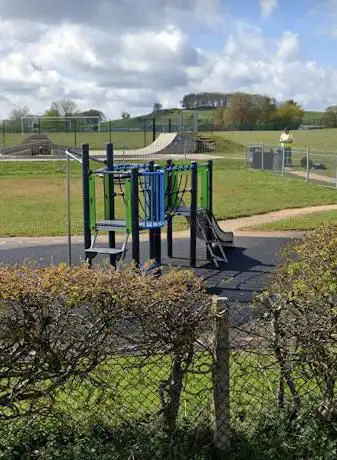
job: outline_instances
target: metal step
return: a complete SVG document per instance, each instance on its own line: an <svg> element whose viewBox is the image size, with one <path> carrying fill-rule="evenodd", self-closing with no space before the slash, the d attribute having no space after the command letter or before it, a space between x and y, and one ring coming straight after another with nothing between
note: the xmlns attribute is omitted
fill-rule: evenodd
<svg viewBox="0 0 337 460"><path fill-rule="evenodd" d="M102 220L96 222L96 230L99 231L112 231L120 229L125 229L126 227L126 221L120 220Z"/></svg>
<svg viewBox="0 0 337 460"><path fill-rule="evenodd" d="M117 255L115 256L120 255L124 252L123 249L116 248L100 247L91 247L93 248L86 249L85 252L87 254L98 254Z"/></svg>
<svg viewBox="0 0 337 460"><path fill-rule="evenodd" d="M191 208L186 206L181 206L175 209L175 215L183 216L188 217L191 215ZM197 215L200 216L205 214L206 213L206 209L202 208L198 208L197 211Z"/></svg>

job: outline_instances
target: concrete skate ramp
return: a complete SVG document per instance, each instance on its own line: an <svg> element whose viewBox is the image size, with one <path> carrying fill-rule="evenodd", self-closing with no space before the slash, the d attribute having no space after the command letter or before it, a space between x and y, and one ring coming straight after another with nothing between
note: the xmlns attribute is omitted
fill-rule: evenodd
<svg viewBox="0 0 337 460"><path fill-rule="evenodd" d="M195 138L193 135L173 133L163 133L158 136L156 140L144 148L136 149L115 150L114 153L117 156L144 157L156 154L166 155L171 154L186 154L195 152L197 143ZM101 150L91 151L91 155L104 155L104 151Z"/></svg>

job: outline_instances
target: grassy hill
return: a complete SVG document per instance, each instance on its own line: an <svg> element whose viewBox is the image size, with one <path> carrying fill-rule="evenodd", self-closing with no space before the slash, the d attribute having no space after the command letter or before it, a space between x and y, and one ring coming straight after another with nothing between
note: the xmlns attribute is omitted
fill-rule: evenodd
<svg viewBox="0 0 337 460"><path fill-rule="evenodd" d="M191 110L176 108L168 109L161 110L155 114L151 113L135 117L131 117L127 119L120 119L112 120L111 125L113 129L127 129L144 130L144 122L148 130L151 129L153 117L155 120L158 127L168 127L169 119L171 119L172 127L179 126L181 118L183 123L185 126L192 126L193 122L193 117L197 112L198 116L198 122L202 131L202 125L209 125L212 123L214 110L210 109L199 110ZM304 116L303 123L308 124L313 123L322 118L324 112L316 111L305 111ZM104 122L101 127L104 127Z"/></svg>
<svg viewBox="0 0 337 460"><path fill-rule="evenodd" d="M324 114L324 112L316 111L305 111L303 121L305 123L312 123L322 118Z"/></svg>
<svg viewBox="0 0 337 460"><path fill-rule="evenodd" d="M180 123L180 119L182 118L182 122L186 125L192 125L194 115L198 112L198 117L199 123L212 123L213 110L209 109L205 110L188 110L176 108L165 109L155 113L151 113L135 117L131 117L127 119L120 119L112 120L111 125L114 128L137 129L143 129L145 122L148 129L151 127L153 118L156 120L156 124L161 125L168 125L168 120L171 119L172 124L177 125ZM105 123L102 123L100 127L104 127Z"/></svg>

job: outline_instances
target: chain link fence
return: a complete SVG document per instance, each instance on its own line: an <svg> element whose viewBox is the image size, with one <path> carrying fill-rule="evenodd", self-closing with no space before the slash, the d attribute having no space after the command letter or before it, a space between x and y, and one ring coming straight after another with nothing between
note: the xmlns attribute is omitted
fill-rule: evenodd
<svg viewBox="0 0 337 460"><path fill-rule="evenodd" d="M30 413L36 413L45 417L51 409L67 422L81 426L84 420L96 422L96 430L104 433L104 442L110 442L117 450L115 458L150 458L143 454L151 452L152 458L163 460L167 458L193 458L212 459L217 451L224 453L231 451L235 452L238 437L243 441L254 444L261 429L276 418L284 415L284 428L290 418L298 415L301 409L308 407L313 409L319 397L320 390L317 383L310 377L310 369L300 362L290 346L285 348L281 331L277 330L277 319L263 312L254 312L252 318L240 317L234 306L230 306L225 298L213 298L213 318L194 343L186 349L166 350L159 338L146 337L153 347L142 346L141 339L143 333L139 329L139 318L125 317L122 325L115 321L113 335L113 345L106 360L91 372L75 373L54 397L49 400L48 395L25 409ZM184 454L173 455L183 445ZM165 453L161 450L164 444L169 449ZM154 336L160 336L158 331Z"/></svg>
<svg viewBox="0 0 337 460"><path fill-rule="evenodd" d="M337 187L337 150L333 148L321 150L311 146L300 148L288 148L266 144L246 144L245 162L246 166L253 169L269 171L282 176L294 176L302 178L307 182L314 181L329 187Z"/></svg>

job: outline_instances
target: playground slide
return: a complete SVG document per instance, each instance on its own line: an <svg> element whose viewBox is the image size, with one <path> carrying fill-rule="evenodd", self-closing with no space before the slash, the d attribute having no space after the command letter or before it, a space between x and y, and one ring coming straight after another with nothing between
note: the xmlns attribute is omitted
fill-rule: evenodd
<svg viewBox="0 0 337 460"><path fill-rule="evenodd" d="M211 228L212 233L215 237L216 242L223 245L229 246L233 244L233 232L226 232L221 229L215 217L212 212L208 212L204 215L198 215L198 222L205 234L208 234L208 232ZM201 230L198 225L197 233L197 237L204 240Z"/></svg>

